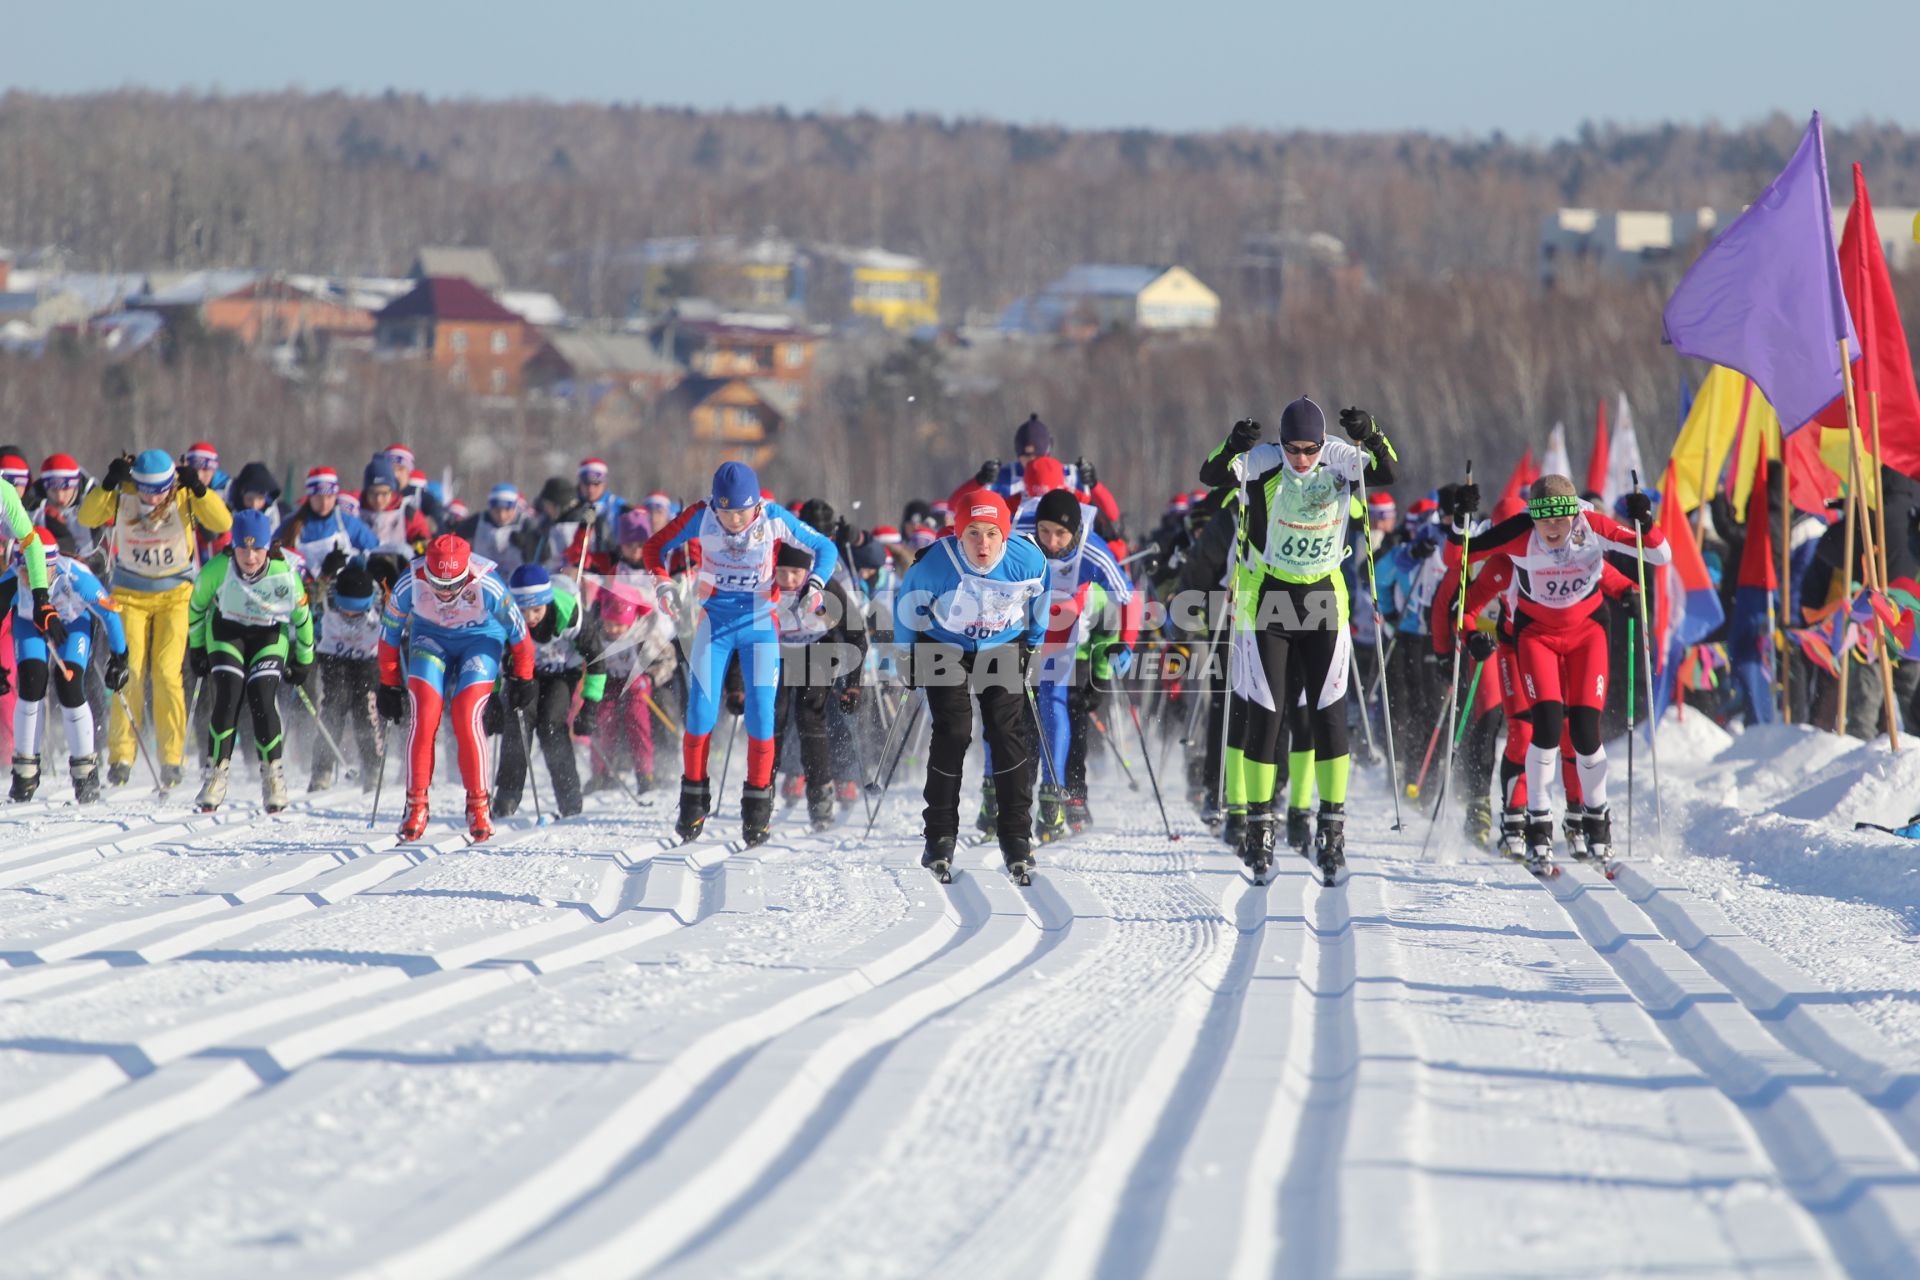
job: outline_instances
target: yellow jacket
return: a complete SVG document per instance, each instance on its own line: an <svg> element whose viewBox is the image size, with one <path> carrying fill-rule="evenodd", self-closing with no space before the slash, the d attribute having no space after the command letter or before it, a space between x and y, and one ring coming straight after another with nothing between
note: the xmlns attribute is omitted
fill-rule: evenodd
<svg viewBox="0 0 1920 1280"><path fill-rule="evenodd" d="M165 591L193 580L197 564L193 531L195 523L215 535L230 531L233 518L223 499L211 489L199 496L183 485L176 487L172 496L184 533L184 548L173 564L148 566L135 561L123 547L112 563L110 590ZM84 496L77 516L82 525L93 529L116 523L123 498L137 498L137 485L127 482L114 491L99 485Z"/></svg>

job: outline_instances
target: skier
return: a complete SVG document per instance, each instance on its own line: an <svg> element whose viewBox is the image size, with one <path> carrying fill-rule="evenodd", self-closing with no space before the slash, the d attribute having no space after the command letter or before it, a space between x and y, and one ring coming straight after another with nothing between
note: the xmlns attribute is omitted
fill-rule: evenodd
<svg viewBox="0 0 1920 1280"><path fill-rule="evenodd" d="M517 488L508 482L492 486L485 509L452 523L449 530L467 541L477 554L494 562L497 572L509 580L522 564L539 561L540 532Z"/></svg>
<svg viewBox="0 0 1920 1280"><path fill-rule="evenodd" d="M976 491L959 513L960 533L937 540L903 576L894 603L895 637L908 648L903 667L908 683L920 691L933 723L925 796L923 865L944 878L950 873L958 835L958 805L965 761L972 734L973 699L977 699L991 761L997 804L995 825L1004 862L1015 879L1027 878L1033 866L1030 817L1035 776L1035 726L1025 685L1030 659L1044 638L1048 611L1048 562L1038 545L1024 536L1009 536L1011 518L1005 499L988 490Z"/></svg>
<svg viewBox="0 0 1920 1280"><path fill-rule="evenodd" d="M744 463L730 460L715 471L708 500L692 504L650 538L643 551L647 567L659 578L658 597L669 613L675 613L676 597L667 557L682 544L696 544L698 620L687 660L691 682L683 743L683 780L677 833L688 841L699 834L712 807L706 761L728 663L738 654L746 680L747 769L742 804L743 837L752 845L766 840L772 816L775 755L774 694L778 684L779 645L771 615L777 542L793 540L813 551L814 563L805 591L820 593L839 560L834 544L779 505L764 501L756 473Z"/></svg>
<svg viewBox="0 0 1920 1280"><path fill-rule="evenodd" d="M229 532L233 520L225 503L189 462L176 465L162 449L147 449L138 455L122 454L109 465L102 484L87 494L78 513L81 524L94 529L112 526L113 561L109 586L121 611L127 636L130 676L123 698L115 699L109 733L109 785L121 785L130 780L149 673L162 788L179 784L187 720L183 674L190 626L189 608L197 569L196 526L216 536Z"/></svg>
<svg viewBox="0 0 1920 1280"><path fill-rule="evenodd" d="M60 703L76 802L86 805L102 798L93 717L86 698L85 679L94 646L95 619L105 631L110 654L105 671L106 689L118 692L128 680L127 643L116 604L95 575L79 561L57 554L54 534L44 526L33 529L33 538L44 558L49 581L47 594L66 634L57 644L58 662L50 661L48 638L35 630L32 618L36 593L19 590L26 550L14 550L11 567L0 578L0 612L15 614L17 698L13 714L14 748L10 799L17 801L31 800L40 782L40 761L49 683Z"/></svg>
<svg viewBox="0 0 1920 1280"><path fill-rule="evenodd" d="M574 721L574 734L589 739L593 773L585 789L591 792L615 787L616 744L624 744L636 774L636 792L644 794L656 786L654 712L650 701L673 679L677 666L674 622L664 609L654 606L650 584L644 594L624 579L600 589L593 606L600 632L599 666L606 678L599 703L582 705Z"/></svg>
<svg viewBox="0 0 1920 1280"><path fill-rule="evenodd" d="M276 544L296 551L315 577L331 577L341 571L350 559L361 558L379 548L380 540L362 519L341 509L339 475L332 467L316 466L306 474L304 501L276 529Z"/></svg>
<svg viewBox="0 0 1920 1280"><path fill-rule="evenodd" d="M323 579L316 593L320 602L317 619L316 664L321 678L320 715L327 730L339 743L349 722L358 745L363 792L375 788L380 760L380 725L372 701L379 678L377 655L380 636L382 592L365 567L351 563L330 579ZM322 791L334 784L338 762L330 749L323 744L315 754L308 791Z"/></svg>
<svg viewBox="0 0 1920 1280"><path fill-rule="evenodd" d="M609 466L603 459L589 457L579 463L573 499L553 520L548 529L546 555L551 569L578 578L588 554L611 555L615 549L615 535L620 516L630 507L625 499L608 491Z"/></svg>
<svg viewBox="0 0 1920 1280"><path fill-rule="evenodd" d="M568 578L555 579L539 564L525 563L515 570L507 584L535 645L533 717L533 735L540 743L552 781L556 809L560 817L572 816L582 810L582 792L569 730L572 701L577 689L582 699L581 716L597 710L606 682L604 671L596 668L601 648L599 628L592 612L584 606ZM527 730L518 709L505 712L522 722L504 728L500 763L494 786L493 812L496 817L510 817L519 807L524 779L530 767Z"/></svg>
<svg viewBox="0 0 1920 1280"><path fill-rule="evenodd" d="M511 656L506 693L510 711L523 710L534 702L534 643L504 581L456 535L445 534L433 539L398 581L384 608L378 656L381 683L375 694L381 717L397 725L411 705L406 799L399 836L404 842L421 838L429 817L428 791L433 778L436 738L443 707L451 711L470 838L477 844L493 834L489 807L487 745L482 719L505 656ZM407 655L403 674L402 645Z"/></svg>
<svg viewBox="0 0 1920 1280"><path fill-rule="evenodd" d="M1611 852L1606 760L1599 720L1609 678L1603 584L1606 554L1636 547L1633 525L1640 529L1648 565L1665 565L1672 555L1663 532L1653 525L1651 501L1640 492L1628 495L1625 507L1631 527L1585 506L1569 478L1550 474L1534 484L1526 512L1499 523L1471 543L1470 558L1490 562L1493 572L1512 571L1505 602L1511 613L1519 680L1531 709L1531 743L1526 756L1527 812L1524 835L1528 868L1545 874L1552 866L1553 841L1548 796L1564 727L1576 752L1580 801L1569 800L1568 824L1579 822L1590 856L1605 861ZM1455 504L1457 537L1478 507L1477 486L1462 486Z"/></svg>
<svg viewBox="0 0 1920 1280"><path fill-rule="evenodd" d="M1233 579L1232 672L1243 714L1229 717L1227 770L1240 771L1249 801L1247 857L1259 877L1271 862L1275 836L1270 801L1277 777L1288 663L1297 653L1310 718L1320 803L1316 824L1317 861L1328 884L1344 864L1345 799L1350 768L1345 700L1350 666L1348 600L1340 565L1345 554L1353 484L1363 478L1372 487L1392 484L1393 449L1368 413L1352 407L1341 412L1340 422L1352 443L1329 439L1320 406L1304 396L1285 406L1277 445L1259 445L1260 423L1243 419L1200 468L1200 480L1211 486L1237 481L1242 490L1242 517Z"/></svg>
<svg viewBox="0 0 1920 1280"><path fill-rule="evenodd" d="M358 502L358 516L374 534L378 545L370 556L385 559L396 579L402 568L410 563L432 535L428 522L420 513L404 504L393 466L384 455L376 455L363 470L363 485Z"/></svg>
<svg viewBox="0 0 1920 1280"><path fill-rule="evenodd" d="M815 564L811 551L800 543L782 541L776 554L775 580L780 592L773 613L781 644L782 681L776 697L776 740L783 740L790 724L798 732L809 820L816 831L826 830L835 820L836 808L829 730L829 699L836 699L843 714L852 715L858 707L867 648L864 607L843 566L836 564L824 594L815 597L804 589Z"/></svg>
<svg viewBox="0 0 1920 1280"><path fill-rule="evenodd" d="M210 560L194 588L190 603L190 656L197 675L209 681L211 693L210 767L197 800L201 812L212 812L226 799L235 736L243 700L250 707L255 745L261 759L263 802L267 813L280 812L289 803L282 758L284 745L278 698L282 676L295 687L302 686L314 659L312 619L307 592L298 571L273 547L273 523L265 511L247 507L233 517L230 547Z"/></svg>

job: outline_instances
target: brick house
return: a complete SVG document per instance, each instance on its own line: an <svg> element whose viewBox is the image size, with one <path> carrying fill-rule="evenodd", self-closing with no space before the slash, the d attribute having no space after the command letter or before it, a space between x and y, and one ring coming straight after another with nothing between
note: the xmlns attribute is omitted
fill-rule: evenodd
<svg viewBox="0 0 1920 1280"><path fill-rule="evenodd" d="M469 280L457 277L429 277L381 310L375 318L375 352L393 358L425 359L446 382L477 394L516 397L524 391L526 366L545 344L536 330Z"/></svg>
<svg viewBox="0 0 1920 1280"><path fill-rule="evenodd" d="M778 435L787 416L748 378L689 376L659 399L653 416L669 439L674 436L713 448L719 459L738 459L757 467L765 464L773 455Z"/></svg>
<svg viewBox="0 0 1920 1280"><path fill-rule="evenodd" d="M375 330L374 312L343 297L330 298L282 278L263 278L233 292L207 300L203 308L203 322L209 330L232 333L244 346L276 345L301 339L324 339L339 335L369 335Z"/></svg>

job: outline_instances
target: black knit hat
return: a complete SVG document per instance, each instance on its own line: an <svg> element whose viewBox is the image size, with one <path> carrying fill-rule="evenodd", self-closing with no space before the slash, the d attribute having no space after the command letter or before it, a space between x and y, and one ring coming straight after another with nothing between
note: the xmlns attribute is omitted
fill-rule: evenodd
<svg viewBox="0 0 1920 1280"><path fill-rule="evenodd" d="M1302 397L1288 404L1282 412L1278 436L1281 442L1324 443L1326 432L1326 418L1320 407L1308 398Z"/></svg>
<svg viewBox="0 0 1920 1280"><path fill-rule="evenodd" d="M814 563L814 555L805 545L796 542L782 541L777 546L775 566L811 569Z"/></svg>
<svg viewBox="0 0 1920 1280"><path fill-rule="evenodd" d="M1066 528L1076 537L1080 534L1082 521L1081 504L1072 491L1065 489L1054 489L1040 498L1036 507L1036 519L1052 522Z"/></svg>

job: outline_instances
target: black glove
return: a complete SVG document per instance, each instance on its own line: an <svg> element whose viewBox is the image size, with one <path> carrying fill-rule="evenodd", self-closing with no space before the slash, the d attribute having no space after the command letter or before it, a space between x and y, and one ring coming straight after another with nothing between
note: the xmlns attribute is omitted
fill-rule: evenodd
<svg viewBox="0 0 1920 1280"><path fill-rule="evenodd" d="M0 665L0 696L13 692L13 683L11 671L5 665Z"/></svg>
<svg viewBox="0 0 1920 1280"><path fill-rule="evenodd" d="M1039 646L1027 643L1024 638L1019 641L1019 667L1022 683L1031 683L1031 675L1039 650Z"/></svg>
<svg viewBox="0 0 1920 1280"><path fill-rule="evenodd" d="M743 715L746 707L746 702L744 689L727 689L724 698L725 709L731 714L738 716Z"/></svg>
<svg viewBox="0 0 1920 1280"><path fill-rule="evenodd" d="M289 683L296 688L303 687L311 668L311 664L294 659L289 662L286 668L286 676Z"/></svg>
<svg viewBox="0 0 1920 1280"><path fill-rule="evenodd" d="M1629 586L1616 597L1615 603L1629 618L1638 619L1641 603L1641 597L1637 587Z"/></svg>
<svg viewBox="0 0 1920 1280"><path fill-rule="evenodd" d="M205 497L207 493L206 485L200 480L196 469L187 463L180 463L176 469L177 482L196 497Z"/></svg>
<svg viewBox="0 0 1920 1280"><path fill-rule="evenodd" d="M1342 428L1350 439L1356 442L1366 439L1375 429L1372 417L1368 411L1355 407L1348 407L1340 412L1339 421Z"/></svg>
<svg viewBox="0 0 1920 1280"><path fill-rule="evenodd" d="M122 454L113 459L106 471L102 483L110 491L115 491L130 481L134 459L132 454Z"/></svg>
<svg viewBox="0 0 1920 1280"><path fill-rule="evenodd" d="M1232 427L1228 441L1228 454L1237 455L1247 452L1258 442L1262 429L1260 424L1252 418L1238 420Z"/></svg>
<svg viewBox="0 0 1920 1280"><path fill-rule="evenodd" d="M52 605L47 588L35 588L32 592L33 607L32 612L33 624L50 648L56 652L62 647L67 636L66 626Z"/></svg>
<svg viewBox="0 0 1920 1280"><path fill-rule="evenodd" d="M405 715L406 705L405 692L401 686L382 683L376 690L376 704L378 713L381 718L395 724L401 723Z"/></svg>
<svg viewBox="0 0 1920 1280"><path fill-rule="evenodd" d="M1098 484L1097 474L1092 464L1088 463L1083 457L1076 460L1076 468L1081 490L1090 491Z"/></svg>
<svg viewBox="0 0 1920 1280"><path fill-rule="evenodd" d="M573 736L581 738L588 738L592 736L599 703L595 702L584 702L572 722L571 729Z"/></svg>
<svg viewBox="0 0 1920 1280"><path fill-rule="evenodd" d="M985 461L976 473L974 479L977 484L983 486L991 485L998 477L1002 464L998 459L990 459Z"/></svg>
<svg viewBox="0 0 1920 1280"><path fill-rule="evenodd" d="M336 547L326 555L321 564L320 573L323 578L332 578L338 575L346 566L348 562L347 552L342 548Z"/></svg>
<svg viewBox="0 0 1920 1280"><path fill-rule="evenodd" d="M481 718L482 733L489 736L503 733L505 725L503 709L505 699L498 697L489 697L484 706Z"/></svg>
<svg viewBox="0 0 1920 1280"><path fill-rule="evenodd" d="M1638 527L1643 533L1651 529L1653 522L1653 508L1651 498L1645 492L1635 491L1626 495L1624 505L1628 521Z"/></svg>
<svg viewBox="0 0 1920 1280"><path fill-rule="evenodd" d="M1469 634L1465 641L1465 651L1477 662L1486 662L1495 654L1496 642L1492 635L1476 629Z"/></svg>
<svg viewBox="0 0 1920 1280"><path fill-rule="evenodd" d="M1465 483L1455 487L1452 504L1448 514L1456 518L1468 518L1478 513L1480 504L1480 494L1477 484Z"/></svg>
<svg viewBox="0 0 1920 1280"><path fill-rule="evenodd" d="M507 680L508 701L515 711L525 710L533 705L537 696L537 684L534 679L509 676Z"/></svg>
<svg viewBox="0 0 1920 1280"><path fill-rule="evenodd" d="M1432 554L1436 544L1430 540L1421 537L1410 544L1408 552L1409 556L1417 562L1423 560Z"/></svg>
<svg viewBox="0 0 1920 1280"><path fill-rule="evenodd" d="M856 683L849 683L840 690L838 696L839 707L843 714L852 715L856 712L859 706L862 694L862 686Z"/></svg>
<svg viewBox="0 0 1920 1280"><path fill-rule="evenodd" d="M212 663L210 650L199 647L189 648L189 666L196 678L203 679L207 678L210 674Z"/></svg>
<svg viewBox="0 0 1920 1280"><path fill-rule="evenodd" d="M103 676L105 685L110 692L118 692L127 684L130 673L130 665L126 653L110 654L105 666Z"/></svg>

